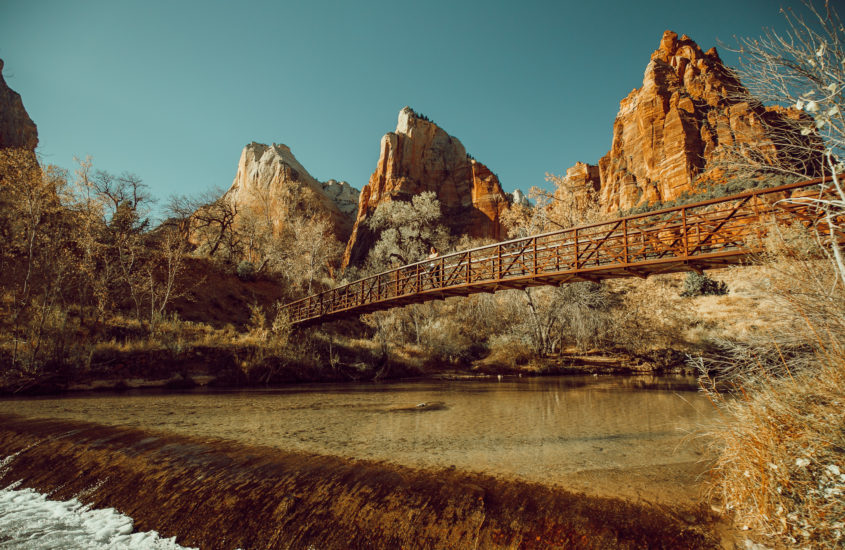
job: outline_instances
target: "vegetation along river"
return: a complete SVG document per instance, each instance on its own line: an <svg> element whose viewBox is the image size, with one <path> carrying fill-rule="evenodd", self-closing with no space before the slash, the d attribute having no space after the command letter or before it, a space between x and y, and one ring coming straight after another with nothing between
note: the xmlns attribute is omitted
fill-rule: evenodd
<svg viewBox="0 0 845 550"><path fill-rule="evenodd" d="M681 377L583 377L512 378L463 381L428 380L372 384L320 385L261 390L172 393L91 394L56 398L11 399L0 401L0 414L8 418L61 420L64 424L21 429L73 440L78 430L66 431L74 422L95 423L165 437L188 438L193 446L216 440L229 461L241 449L260 449L248 457L276 454L334 457L367 467L448 473L456 479L479 478L584 492L593 497L620 497L647 503L693 507L698 498L706 439L700 436L716 412L698 391L694 379ZM0 446L4 455L23 448L24 440L17 433ZM118 436L110 432L84 440L98 449ZM111 443L116 453L129 439L142 437L123 430L121 444ZM194 449L180 438L179 452L188 457ZM149 451L149 436L130 456ZM152 519L142 527L160 529ZM487 482L475 481L473 487L484 487ZM167 452L178 448L170 441Z"/></svg>

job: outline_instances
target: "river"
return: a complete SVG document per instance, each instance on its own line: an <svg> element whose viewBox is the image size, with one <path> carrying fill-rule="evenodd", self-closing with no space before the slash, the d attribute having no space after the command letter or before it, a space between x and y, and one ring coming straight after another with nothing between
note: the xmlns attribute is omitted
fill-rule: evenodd
<svg viewBox="0 0 845 550"><path fill-rule="evenodd" d="M570 376L562 377L489 379L465 381L412 381L381 383L295 386L282 389L164 393L95 394L54 398L0 400L0 413L12 413L33 418L55 418L86 421L209 438L218 438L288 450L390 462L412 467L459 470L520 479L605 495L693 501L698 497L696 478L702 471L706 440L695 435L706 428L716 411L696 387L694 379L681 377Z"/></svg>

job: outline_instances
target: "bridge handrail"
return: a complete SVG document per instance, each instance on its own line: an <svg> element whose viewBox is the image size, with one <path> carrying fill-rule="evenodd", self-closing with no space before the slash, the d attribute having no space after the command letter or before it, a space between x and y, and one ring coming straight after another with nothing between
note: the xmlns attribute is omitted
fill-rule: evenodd
<svg viewBox="0 0 845 550"><path fill-rule="evenodd" d="M436 258L429 258L383 271L336 287L319 292L289 303L282 307L289 310L306 303L310 304L317 298L333 293L342 293L354 286L358 286L393 273L415 273L435 262L439 263L441 267L452 267L457 264L449 261L480 251L489 250L498 256L501 248L557 235L581 232L603 226L615 225L613 232L621 230L620 225L630 221L717 204L740 200L755 196L780 193L800 188L804 188L830 181L828 177L795 182L778 186L753 189L739 193L665 208L598 222L591 223L503 241L445 254ZM512 256L517 253L509 251L507 256Z"/></svg>

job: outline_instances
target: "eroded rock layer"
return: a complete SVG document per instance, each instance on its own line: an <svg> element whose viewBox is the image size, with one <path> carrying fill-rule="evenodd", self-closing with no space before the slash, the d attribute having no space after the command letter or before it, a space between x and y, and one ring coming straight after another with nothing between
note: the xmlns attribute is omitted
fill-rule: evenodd
<svg viewBox="0 0 845 550"><path fill-rule="evenodd" d="M345 252L343 265L358 264L364 261L377 236L365 224L380 202L395 200L407 200L419 193L430 191L436 194L449 229L453 235L467 235L480 238L502 239L505 234L500 222L500 215L508 206L508 198L502 189L497 176L483 164L470 158L461 142L434 123L419 116L408 106L400 110L396 131L387 134L382 138L378 164L367 185L362 189L354 228Z"/></svg>
<svg viewBox="0 0 845 550"><path fill-rule="evenodd" d="M715 163L732 147L748 145L760 152L769 162L782 161L782 151L774 132L793 131L788 139L794 143L810 140L800 135L798 125L789 123L803 116L798 111L776 107L765 108L760 102L749 101L747 92L737 78L723 64L714 47L705 52L689 37L666 31L645 70L642 87L634 90L622 101L614 124L611 150L594 166L577 170L574 176L594 182L597 171L600 179L600 206L603 212L610 213L660 201L671 201L685 193L694 193L709 185L722 181L721 171Z"/></svg>

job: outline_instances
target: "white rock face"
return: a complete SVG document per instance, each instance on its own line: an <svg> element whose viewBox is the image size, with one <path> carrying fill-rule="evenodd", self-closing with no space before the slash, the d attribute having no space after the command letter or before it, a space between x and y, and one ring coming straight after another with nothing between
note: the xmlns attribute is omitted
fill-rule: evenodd
<svg viewBox="0 0 845 550"><path fill-rule="evenodd" d="M357 213L360 191L350 185L345 181L338 181L332 179L321 183L323 191L331 198L343 213L353 215Z"/></svg>
<svg viewBox="0 0 845 550"><path fill-rule="evenodd" d="M508 194L511 204L522 205L530 208L531 204L529 200L521 190L517 189L512 193Z"/></svg>
<svg viewBox="0 0 845 550"><path fill-rule="evenodd" d="M269 145L253 142L243 149L234 181L226 194L227 199L243 207L262 206L274 211L284 191L302 194L306 188L328 214L336 229L337 237L344 241L351 231L357 205L358 191L345 182L330 181L323 184L315 179L298 161L288 146L281 144ZM275 223L282 224L285 220L277 219ZM354 206L349 206L350 200Z"/></svg>
<svg viewBox="0 0 845 550"><path fill-rule="evenodd" d="M415 118L414 111L410 107L406 106L399 112L396 130L395 133L399 134L410 135L411 133L412 125L411 121Z"/></svg>
<svg viewBox="0 0 845 550"><path fill-rule="evenodd" d="M295 157L288 146L281 144L268 145L252 142L243 149L238 166L237 174L227 194L232 200L239 202L248 202L254 199L256 195L269 191L289 183L300 183L323 195L322 187L316 179L311 176Z"/></svg>

